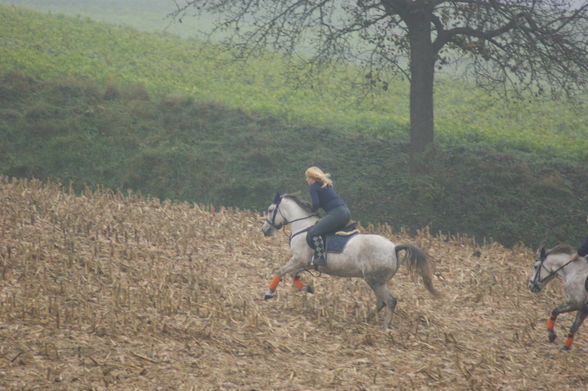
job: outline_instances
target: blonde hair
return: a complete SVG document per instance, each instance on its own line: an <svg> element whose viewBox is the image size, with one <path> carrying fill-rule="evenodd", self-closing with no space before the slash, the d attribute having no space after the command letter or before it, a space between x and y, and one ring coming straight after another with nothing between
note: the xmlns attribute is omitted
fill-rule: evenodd
<svg viewBox="0 0 588 391"><path fill-rule="evenodd" d="M330 174L329 173L325 173L319 168L315 166L311 166L313 167L309 167L305 172L305 176L308 178L311 178L322 183L322 187L331 186L332 186L333 182L330 178Z"/></svg>

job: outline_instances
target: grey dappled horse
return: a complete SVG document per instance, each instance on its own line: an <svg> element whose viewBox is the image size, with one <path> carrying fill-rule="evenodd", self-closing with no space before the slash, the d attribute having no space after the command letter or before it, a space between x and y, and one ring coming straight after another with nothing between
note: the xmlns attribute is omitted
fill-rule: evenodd
<svg viewBox="0 0 588 391"><path fill-rule="evenodd" d="M372 319L382 308L386 307L382 328L386 329L390 324L397 300L388 289L387 284L397 271L401 263L405 263L411 270L415 270L422 277L425 287L434 295L438 295L432 284L432 274L429 263L429 256L416 246L408 244L400 244L396 245L383 236L372 234L359 234L351 237L342 253L329 253L327 259L327 265L318 267L320 272L335 276L352 278L359 277L364 279L374 292L377 300L375 312L370 314L368 320ZM270 236L284 226L289 225L291 230L290 240L291 258L279 270L273 279L265 296L266 299L273 297L279 283L285 275L290 274L294 279L294 285L300 289L304 289L304 284L297 279L297 274L313 267L309 265L314 251L308 246L305 238L307 230L318 221L318 216L310 210L310 206L293 195L286 194L282 195L277 194L267 212L267 217L262 227L262 231L265 236ZM405 255L401 261L399 256L400 251L406 251Z"/></svg>
<svg viewBox="0 0 588 391"><path fill-rule="evenodd" d="M570 261L575 252L571 247L564 245L559 245L548 251L542 248L539 258L535 261L533 274L528 284L529 289L533 292L538 292L549 282L556 276L563 279L568 300L562 304L553 309L547 323L548 337L551 343L557 338L554 329L555 322L559 314L568 312L577 311L575 319L571 327L563 347L564 350L569 350L573 342L574 336L588 314L588 294L587 289L588 263L585 258L579 258L575 261Z"/></svg>

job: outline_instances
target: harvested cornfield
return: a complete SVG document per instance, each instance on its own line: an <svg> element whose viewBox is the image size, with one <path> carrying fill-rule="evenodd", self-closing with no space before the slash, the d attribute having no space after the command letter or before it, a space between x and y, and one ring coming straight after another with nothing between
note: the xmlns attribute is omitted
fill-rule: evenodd
<svg viewBox="0 0 588 391"><path fill-rule="evenodd" d="M436 236L423 232L413 238L385 227L368 227L363 230L377 231L397 242L415 243L435 257L435 286L444 296L435 299L402 267L389 285L400 301L390 330L384 331L365 321L368 312L374 308L374 298L363 281L307 274L300 276L317 289L313 296L282 283L274 300L262 300L274 269L288 258L287 235L264 238L259 229L264 218L254 212L212 208L185 203L163 202L133 194L122 194L106 190L77 193L58 184L0 178L0 390L448 390L586 390L587 384L588 336L581 328L572 351L561 352L562 337L553 344L548 343L544 324L550 309L562 299L560 282L535 295L526 286L535 252L523 246L508 250L496 244L478 245L467 239ZM574 316L563 314L555 330L564 337Z"/></svg>

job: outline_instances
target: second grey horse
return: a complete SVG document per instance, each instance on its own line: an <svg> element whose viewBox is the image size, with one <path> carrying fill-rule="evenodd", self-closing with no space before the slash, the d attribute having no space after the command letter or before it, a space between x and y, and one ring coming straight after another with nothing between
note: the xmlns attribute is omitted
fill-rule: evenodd
<svg viewBox="0 0 588 391"><path fill-rule="evenodd" d="M564 344L563 349L568 350L571 348L575 334L588 314L588 263L585 258L580 258L576 261L571 261L572 257L575 252L570 246L564 245L559 245L547 251L543 247L538 259L534 263L534 270L528 284L529 289L533 292L539 292L545 285L556 277L563 278L567 296L567 300L563 303L552 310L551 315L547 322L547 328L549 341L552 342L556 339L556 334L554 330L555 323L559 314L576 311L576 316Z"/></svg>

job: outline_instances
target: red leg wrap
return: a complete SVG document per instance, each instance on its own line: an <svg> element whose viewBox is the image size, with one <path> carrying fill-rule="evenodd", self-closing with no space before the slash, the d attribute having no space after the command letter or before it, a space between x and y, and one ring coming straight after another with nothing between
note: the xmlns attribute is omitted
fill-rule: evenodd
<svg viewBox="0 0 588 391"><path fill-rule="evenodd" d="M281 281L281 277L279 276L275 276L272 280L269 286L269 290L273 292L273 290L274 292Z"/></svg>
<svg viewBox="0 0 588 391"><path fill-rule="evenodd" d="M304 288L305 284L300 280L295 277L293 277L293 285L294 285L296 289L300 290Z"/></svg>
<svg viewBox="0 0 588 391"><path fill-rule="evenodd" d="M567 337L565 342L564 345L566 348L570 348L573 342L574 337L574 333L572 332L570 332Z"/></svg>

